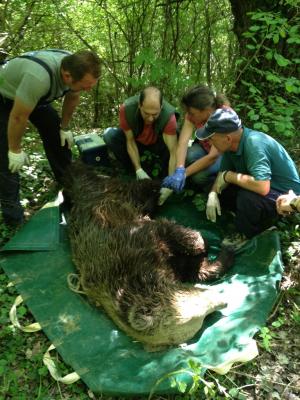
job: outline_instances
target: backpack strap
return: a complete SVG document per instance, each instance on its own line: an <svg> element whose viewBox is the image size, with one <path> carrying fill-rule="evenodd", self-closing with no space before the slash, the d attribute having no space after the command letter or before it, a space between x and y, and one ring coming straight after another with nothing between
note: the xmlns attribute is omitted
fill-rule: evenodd
<svg viewBox="0 0 300 400"><path fill-rule="evenodd" d="M52 99L50 101L46 101L46 100L50 95L53 82L53 77L52 72L50 68L47 63L33 55L28 55L24 54L26 55L22 55L14 57L15 58L23 58L28 59L35 62L39 64L48 72L50 80L50 86L48 91L46 95L42 96L37 104L38 105L44 105L49 103L59 98L64 96L66 93L70 91L70 89L65 90L62 94L62 95ZM70 55L70 52L64 50L56 49L48 49L45 51L61 53L68 55ZM32 51L34 52L30 52L33 54L37 53L36 51Z"/></svg>
<svg viewBox="0 0 300 400"><path fill-rule="evenodd" d="M48 91L46 95L42 96L39 101L38 104L45 104L45 100L50 96L53 80L52 72L51 72L50 68L44 61L33 56L27 55L23 55L15 57L18 58L23 58L31 60L39 64L48 72L50 80L50 86Z"/></svg>

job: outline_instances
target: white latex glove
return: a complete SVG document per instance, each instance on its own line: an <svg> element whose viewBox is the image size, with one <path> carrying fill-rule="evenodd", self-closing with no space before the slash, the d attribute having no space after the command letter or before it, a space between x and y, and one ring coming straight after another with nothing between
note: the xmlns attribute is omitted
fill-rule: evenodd
<svg viewBox="0 0 300 400"><path fill-rule="evenodd" d="M160 189L160 196L158 201L158 205L163 205L164 203L167 199L173 192L173 190L168 188L167 188L164 187Z"/></svg>
<svg viewBox="0 0 300 400"><path fill-rule="evenodd" d="M220 171L218 174L218 175L215 182L216 188L217 193L220 194L229 184L229 183L225 181L225 176L228 171Z"/></svg>
<svg viewBox="0 0 300 400"><path fill-rule="evenodd" d="M151 179L145 171L141 168L140 167L137 171L136 169L136 179L138 180L147 179Z"/></svg>
<svg viewBox="0 0 300 400"><path fill-rule="evenodd" d="M213 222L216 222L216 214L221 215L221 209L219 199L217 193L213 191L209 193L208 199L206 207L206 213L207 219Z"/></svg>
<svg viewBox="0 0 300 400"><path fill-rule="evenodd" d="M9 170L13 173L17 172L21 169L24 164L28 163L28 157L26 153L23 150L19 153L15 153L9 150L8 152L8 156L9 166L8 165Z"/></svg>
<svg viewBox="0 0 300 400"><path fill-rule="evenodd" d="M61 146L64 147L67 142L67 145L70 150L74 142L73 133L70 131L62 129L60 129L60 134Z"/></svg>

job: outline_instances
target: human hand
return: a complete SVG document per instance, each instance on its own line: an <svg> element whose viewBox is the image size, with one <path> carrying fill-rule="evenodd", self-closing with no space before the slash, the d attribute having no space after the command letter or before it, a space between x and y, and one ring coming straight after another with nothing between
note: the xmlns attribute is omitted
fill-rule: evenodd
<svg viewBox="0 0 300 400"><path fill-rule="evenodd" d="M160 190L160 196L158 201L158 205L163 205L164 203L167 199L173 192L173 190L168 188L162 187Z"/></svg>
<svg viewBox="0 0 300 400"><path fill-rule="evenodd" d="M15 153L9 150L8 153L8 157L9 165L8 167L11 172L14 173L19 171L25 163L28 163L28 156L22 149L20 153Z"/></svg>
<svg viewBox="0 0 300 400"><path fill-rule="evenodd" d="M225 177L228 171L220 171L217 176L215 183L216 192L219 194L221 194L221 193L229 184L225 179Z"/></svg>
<svg viewBox="0 0 300 400"><path fill-rule="evenodd" d="M141 168L140 167L137 171L136 169L136 179L139 180L147 179L151 179L147 173Z"/></svg>
<svg viewBox="0 0 300 400"><path fill-rule="evenodd" d="M61 128L60 131L60 136L61 146L64 147L66 143L67 145L70 150L74 142L73 133L71 131L65 130Z"/></svg>
<svg viewBox="0 0 300 400"><path fill-rule="evenodd" d="M216 222L216 214L221 215L221 209L219 199L217 193L213 191L209 193L208 199L206 207L206 213L207 219L213 222Z"/></svg>
<svg viewBox="0 0 300 400"><path fill-rule="evenodd" d="M286 215L294 210L291 208L290 203L296 196L296 194L292 191L294 190L289 190L288 194L285 194L278 197L276 201L276 205L277 213L281 215Z"/></svg>
<svg viewBox="0 0 300 400"><path fill-rule="evenodd" d="M176 192L181 192L183 189L185 184L186 176L186 171L184 167L177 167L173 175L168 176L164 179L162 183L162 187L172 189Z"/></svg>

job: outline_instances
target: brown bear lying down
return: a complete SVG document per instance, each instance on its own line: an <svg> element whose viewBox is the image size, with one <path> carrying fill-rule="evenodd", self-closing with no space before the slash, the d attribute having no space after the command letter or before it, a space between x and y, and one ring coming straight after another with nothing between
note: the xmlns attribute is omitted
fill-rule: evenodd
<svg viewBox="0 0 300 400"><path fill-rule="evenodd" d="M99 176L85 165L74 164L66 181L66 191L73 203L68 221L73 260L78 270L81 285L89 300L102 307L120 329L136 340L140 341L148 351L160 350L166 346L182 344L194 336L201 327L206 315L225 306L226 302L215 290L208 288L197 288L190 284L204 282L216 278L227 270L233 263L233 252L229 249L223 248L214 263L207 260L207 245L199 232L166 219L150 219L157 206L160 186L159 182L148 180L125 182L117 178Z"/></svg>

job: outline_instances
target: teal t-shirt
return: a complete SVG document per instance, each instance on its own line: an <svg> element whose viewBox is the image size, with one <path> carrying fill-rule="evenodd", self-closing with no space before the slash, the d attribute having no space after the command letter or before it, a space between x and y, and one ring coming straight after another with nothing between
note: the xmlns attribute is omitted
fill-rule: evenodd
<svg viewBox="0 0 300 400"><path fill-rule="evenodd" d="M16 97L29 107L34 108L41 98L45 96L49 92L50 84L50 77L48 72L45 67L32 60L17 57L10 60L0 67L0 92L4 97L14 100ZM44 61L48 66L52 74L52 82L51 91L47 101L50 101L58 97L62 96L65 91L69 89L62 81L60 72L62 59L68 54L61 52L43 50L25 53L27 55L31 55Z"/></svg>
<svg viewBox="0 0 300 400"><path fill-rule="evenodd" d="M228 151L224 153L221 164L220 170L229 170L253 176L255 180L262 181L270 180L271 184L271 188L280 192L285 193L292 189L296 194L300 194L300 178L295 164L283 146L270 136L261 132L255 131L248 128L244 128L237 152Z"/></svg>

